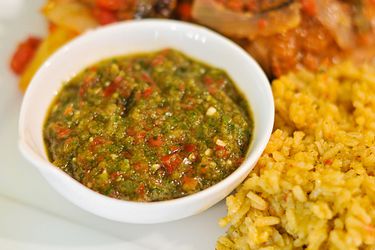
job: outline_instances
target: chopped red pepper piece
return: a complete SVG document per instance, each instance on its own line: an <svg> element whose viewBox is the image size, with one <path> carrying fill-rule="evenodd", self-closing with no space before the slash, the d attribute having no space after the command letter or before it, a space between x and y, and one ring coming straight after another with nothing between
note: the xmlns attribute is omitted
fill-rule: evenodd
<svg viewBox="0 0 375 250"><path fill-rule="evenodd" d="M199 182L195 179L191 177L185 176L182 178L183 188L184 190L189 191L195 190L198 183Z"/></svg>
<svg viewBox="0 0 375 250"><path fill-rule="evenodd" d="M161 136L159 134L157 137L153 137L149 138L148 142L150 146L155 147L159 147L163 145L163 141Z"/></svg>
<svg viewBox="0 0 375 250"><path fill-rule="evenodd" d="M121 172L117 171L113 172L110 176L111 180L114 180L118 178L121 174Z"/></svg>
<svg viewBox="0 0 375 250"><path fill-rule="evenodd" d="M136 193L142 197L144 196L145 192L145 187L144 183L141 183L136 190Z"/></svg>
<svg viewBox="0 0 375 250"><path fill-rule="evenodd" d="M139 173L145 172L147 169L147 165L144 163L136 163L132 166L134 166L134 170Z"/></svg>
<svg viewBox="0 0 375 250"><path fill-rule="evenodd" d="M111 96L120 86L120 84L123 79L122 77L116 77L110 84L110 85L105 88L103 92L103 95L106 97Z"/></svg>
<svg viewBox="0 0 375 250"><path fill-rule="evenodd" d="M151 65L155 67L156 66L161 65L164 61L164 56L160 55L158 56L157 56L152 60Z"/></svg>
<svg viewBox="0 0 375 250"><path fill-rule="evenodd" d="M72 105L68 105L64 111L64 116L69 116L73 114L73 106Z"/></svg>
<svg viewBox="0 0 375 250"><path fill-rule="evenodd" d="M194 144L186 144L184 147L184 149L185 151L190 153L196 151L196 145Z"/></svg>
<svg viewBox="0 0 375 250"><path fill-rule="evenodd" d="M136 144L137 143L139 143L143 141L147 133L145 131L141 131L137 133L135 137Z"/></svg>
<svg viewBox="0 0 375 250"><path fill-rule="evenodd" d="M215 147L215 153L217 157L225 159L229 156L229 152L228 151L225 147L217 145Z"/></svg>
<svg viewBox="0 0 375 250"><path fill-rule="evenodd" d="M103 94L105 97L109 97L110 96L116 91L119 86L116 82L112 82L111 84L104 89Z"/></svg>
<svg viewBox="0 0 375 250"><path fill-rule="evenodd" d="M143 80L148 83L152 86L156 86L156 84L152 78L150 77L148 73L144 72L143 72L141 76L142 80Z"/></svg>
<svg viewBox="0 0 375 250"><path fill-rule="evenodd" d="M142 94L144 96L142 97L148 98L153 92L153 88L151 87L149 87L145 89Z"/></svg>
<svg viewBox="0 0 375 250"><path fill-rule="evenodd" d="M57 133L57 137L61 139L64 138L65 138L70 135L71 131L69 128L57 127L56 131Z"/></svg>
<svg viewBox="0 0 375 250"><path fill-rule="evenodd" d="M82 97L84 96L90 84L89 78L85 78L83 84L80 86L79 91L79 96Z"/></svg>
<svg viewBox="0 0 375 250"><path fill-rule="evenodd" d="M168 174L172 174L175 169L181 164L182 160L182 159L177 153L173 153L175 154L166 155L161 158L161 160Z"/></svg>
<svg viewBox="0 0 375 250"><path fill-rule="evenodd" d="M95 150L97 146L107 143L108 141L104 138L100 136L96 136L92 141L89 146L90 151L94 151Z"/></svg>
<svg viewBox="0 0 375 250"><path fill-rule="evenodd" d="M204 84L209 85L210 85L214 82L213 81L212 77L208 76L204 76L203 79Z"/></svg>

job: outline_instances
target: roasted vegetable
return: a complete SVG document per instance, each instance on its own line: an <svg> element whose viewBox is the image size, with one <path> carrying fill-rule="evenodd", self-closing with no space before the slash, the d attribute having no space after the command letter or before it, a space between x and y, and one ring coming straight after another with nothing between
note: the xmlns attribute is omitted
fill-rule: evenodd
<svg viewBox="0 0 375 250"><path fill-rule="evenodd" d="M93 28L99 25L98 21L95 19L87 5L77 1L65 0L49 0L42 10L44 15L47 17L48 21L52 23L56 26L62 27L66 29L71 30L78 33L82 33L86 30Z"/></svg>
<svg viewBox="0 0 375 250"><path fill-rule="evenodd" d="M268 9L262 8L257 13L247 12L237 12L226 8L215 0L196 0L193 5L192 16L195 20L202 24L210 27L229 36L243 38L247 38L251 40L259 36L268 36L285 32L290 29L297 27L300 22L300 15L299 4L293 1L282 1L279 6L270 5Z"/></svg>
<svg viewBox="0 0 375 250"><path fill-rule="evenodd" d="M32 37L27 38L24 42L20 43L17 48L16 51L12 57L10 62L10 66L12 70L15 74L21 74L23 73L27 66L33 58L38 47L40 45L41 39L36 37L30 36Z"/></svg>
<svg viewBox="0 0 375 250"><path fill-rule="evenodd" d="M74 32L61 27L56 27L43 41L40 45L35 53L35 55L32 60L28 65L26 69L22 74L20 79L19 86L22 91L25 91L34 74L45 60L57 49L78 34Z"/></svg>

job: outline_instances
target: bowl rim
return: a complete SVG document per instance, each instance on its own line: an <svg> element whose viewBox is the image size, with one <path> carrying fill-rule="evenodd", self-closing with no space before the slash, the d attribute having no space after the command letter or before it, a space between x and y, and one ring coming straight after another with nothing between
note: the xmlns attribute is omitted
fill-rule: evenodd
<svg viewBox="0 0 375 250"><path fill-rule="evenodd" d="M69 183L86 190L90 192L99 199L101 199L107 202L143 207L155 207L180 204L181 205L186 204L209 197L212 193L224 189L247 172L258 160L265 148L271 135L274 123L274 102L269 81L264 72L256 61L238 45L229 39L214 31L199 25L176 20L154 19L144 19L142 20L130 20L99 27L85 32L62 46L44 61L32 78L26 91L22 102L18 125L19 142L18 142L19 148L25 158L26 158L40 171L48 170L47 171L66 179ZM145 28L155 26L168 26L172 25L179 26L186 29L194 29L226 44L226 48L237 52L233 55L245 57L263 79L257 83L261 85L266 90L264 98L266 98L269 104L264 111L267 115L268 120L266 127L261 129L265 131L256 147L252 149L254 140L251 140L245 159L239 167L228 176L217 183L201 191L178 198L159 201L146 202L122 200L104 195L89 188L79 182L59 168L55 166L47 159L36 153L32 147L27 143L25 131L27 127L26 116L26 112L27 106L31 104L32 97L32 93L39 89L34 82L38 82L50 65L60 57L71 47L77 47L83 41L87 39L95 33L102 32L105 30L120 29L124 26L139 26L139 28ZM254 131L256 125L254 121ZM250 153L250 148L254 151ZM196 59L204 62L204 60ZM46 106L46 113L48 108Z"/></svg>

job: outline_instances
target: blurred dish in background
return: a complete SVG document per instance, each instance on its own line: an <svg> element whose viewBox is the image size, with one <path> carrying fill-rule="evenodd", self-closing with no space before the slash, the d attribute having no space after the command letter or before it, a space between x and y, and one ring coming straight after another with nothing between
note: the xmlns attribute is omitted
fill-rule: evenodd
<svg viewBox="0 0 375 250"><path fill-rule="evenodd" d="M373 61L375 54L375 2L370 0L232 0L80 0L47 0L42 12L51 26L48 37L44 38L39 47L34 46L27 41L25 45L19 46L11 61L12 68L14 72L21 75L20 88L25 90L32 76L44 60L57 48L72 38L88 29L107 24L124 20L144 18L165 18L178 19L198 23L214 29L234 40L247 50L262 66L270 78L277 77L290 71L303 68L315 71L321 66L334 64L346 59L351 59L357 62Z"/></svg>

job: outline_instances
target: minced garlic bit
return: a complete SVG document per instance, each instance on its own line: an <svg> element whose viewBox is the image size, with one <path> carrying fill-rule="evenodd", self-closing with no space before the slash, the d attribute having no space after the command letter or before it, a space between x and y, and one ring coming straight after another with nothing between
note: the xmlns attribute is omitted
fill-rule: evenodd
<svg viewBox="0 0 375 250"><path fill-rule="evenodd" d="M216 108L215 108L211 106L211 107L208 108L206 114L206 115L210 116L214 115L217 111Z"/></svg>
<svg viewBox="0 0 375 250"><path fill-rule="evenodd" d="M160 164L153 164L151 167L153 171L157 171L161 166Z"/></svg>
<svg viewBox="0 0 375 250"><path fill-rule="evenodd" d="M209 149L206 149L204 153L205 153L206 156L211 156L212 154L212 149L208 148Z"/></svg>
<svg viewBox="0 0 375 250"><path fill-rule="evenodd" d="M225 147L226 145L227 144L223 141L219 139L217 139L216 142L217 145L220 146Z"/></svg>
<svg viewBox="0 0 375 250"><path fill-rule="evenodd" d="M183 160L183 164L188 165L193 163L188 159L188 158L184 158Z"/></svg>
<svg viewBox="0 0 375 250"><path fill-rule="evenodd" d="M188 157L189 160L193 162L196 160L196 155L193 153L191 153Z"/></svg>

